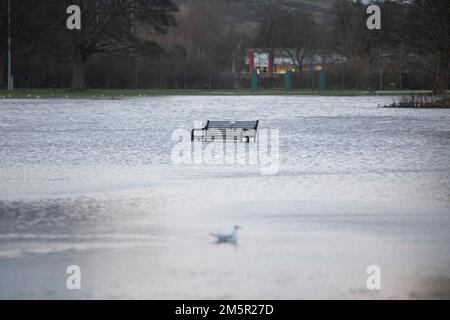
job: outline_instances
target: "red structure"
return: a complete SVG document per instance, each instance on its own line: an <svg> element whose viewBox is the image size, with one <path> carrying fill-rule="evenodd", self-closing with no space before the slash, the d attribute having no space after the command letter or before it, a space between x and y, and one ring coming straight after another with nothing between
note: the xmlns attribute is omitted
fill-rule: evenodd
<svg viewBox="0 0 450 320"><path fill-rule="evenodd" d="M268 73L270 73L270 75L273 71L273 55L271 51L269 54L268 69Z"/></svg>
<svg viewBox="0 0 450 320"><path fill-rule="evenodd" d="M254 52L251 48L250 50L249 55L249 73L251 73L253 71L254 67Z"/></svg>

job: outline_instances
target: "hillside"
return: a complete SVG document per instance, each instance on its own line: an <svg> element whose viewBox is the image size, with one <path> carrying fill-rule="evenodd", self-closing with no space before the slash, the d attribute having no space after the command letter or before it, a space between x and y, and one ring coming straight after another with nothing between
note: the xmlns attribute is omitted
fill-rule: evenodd
<svg viewBox="0 0 450 320"><path fill-rule="evenodd" d="M226 0L224 3L226 8L224 13L227 19L233 20L238 23L251 23L257 21L263 7L263 4L268 2L265 0ZM332 14L331 9L335 0L279 0L279 3L286 7L297 8L317 16L326 16ZM175 0L176 3L181 6L187 5L188 7L193 1L191 0Z"/></svg>

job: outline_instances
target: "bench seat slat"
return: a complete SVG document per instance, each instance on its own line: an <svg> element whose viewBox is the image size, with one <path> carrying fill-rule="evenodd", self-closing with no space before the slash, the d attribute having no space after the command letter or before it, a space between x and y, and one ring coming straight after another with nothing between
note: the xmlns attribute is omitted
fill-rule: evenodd
<svg viewBox="0 0 450 320"><path fill-rule="evenodd" d="M246 140L248 143L251 136L256 142L256 132L258 129L259 120L255 121L212 121L208 120L204 128L200 129L193 129L191 135L191 141L196 137L201 137L206 141L221 140ZM201 130L202 134L200 136L194 133Z"/></svg>

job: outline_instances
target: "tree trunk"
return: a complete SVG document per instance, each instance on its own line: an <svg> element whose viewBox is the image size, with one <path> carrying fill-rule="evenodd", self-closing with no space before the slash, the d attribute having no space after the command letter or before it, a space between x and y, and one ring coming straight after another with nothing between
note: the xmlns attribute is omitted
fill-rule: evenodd
<svg viewBox="0 0 450 320"><path fill-rule="evenodd" d="M448 88L448 79L449 60L448 58L445 54L444 56L440 58L438 66L437 74L434 88L434 93L439 94L444 94Z"/></svg>
<svg viewBox="0 0 450 320"><path fill-rule="evenodd" d="M403 44L400 45L399 54L399 59L398 64L399 62L398 79L398 83L399 81L398 87L401 91L403 88L403 73L404 55L404 51Z"/></svg>
<svg viewBox="0 0 450 320"><path fill-rule="evenodd" d="M70 89L74 91L79 90L83 90L87 87L85 87L84 72L84 63L85 62L80 59L75 61L74 60L72 78L72 83Z"/></svg>
<svg viewBox="0 0 450 320"><path fill-rule="evenodd" d="M345 86L346 76L345 74L346 72L345 63L347 62L342 62L340 68L340 86L341 90L345 90ZM345 57L346 50L345 52L344 47L344 42L342 39L341 44L341 51L340 53L342 58Z"/></svg>
<svg viewBox="0 0 450 320"><path fill-rule="evenodd" d="M185 64L183 70L183 90L186 90L187 88L187 80L188 66L188 62L185 62Z"/></svg>
<svg viewBox="0 0 450 320"><path fill-rule="evenodd" d="M382 66L379 70L379 90L382 91L383 89L383 70Z"/></svg>
<svg viewBox="0 0 450 320"><path fill-rule="evenodd" d="M3 81L4 77L3 79L4 76L3 71L3 56L1 56L0 63L0 88L2 88L4 84Z"/></svg>
<svg viewBox="0 0 450 320"><path fill-rule="evenodd" d="M212 60L211 56L209 56L208 61L208 89L209 91L212 90L212 83L213 81L212 76L213 78L212 72L213 74L212 67Z"/></svg>
<svg viewBox="0 0 450 320"><path fill-rule="evenodd" d="M135 63L134 78L134 87L135 89L139 89L139 78L140 62L139 58L135 58Z"/></svg>
<svg viewBox="0 0 450 320"><path fill-rule="evenodd" d="M85 86L84 71L85 63L87 59L82 53L81 48L78 44L73 46L73 60L74 60L73 64L72 81L71 85L70 90L74 91L78 91L83 90L87 87Z"/></svg>

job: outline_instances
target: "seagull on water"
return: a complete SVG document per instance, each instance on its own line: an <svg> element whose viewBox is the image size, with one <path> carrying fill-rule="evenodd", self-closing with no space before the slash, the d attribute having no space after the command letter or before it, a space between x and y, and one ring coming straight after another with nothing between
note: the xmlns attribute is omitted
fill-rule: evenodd
<svg viewBox="0 0 450 320"><path fill-rule="evenodd" d="M217 243L236 243L237 241L237 230L240 229L241 229L241 227L237 225L235 225L233 231L229 234L221 234L220 232L216 233L211 233L209 234L215 238Z"/></svg>

